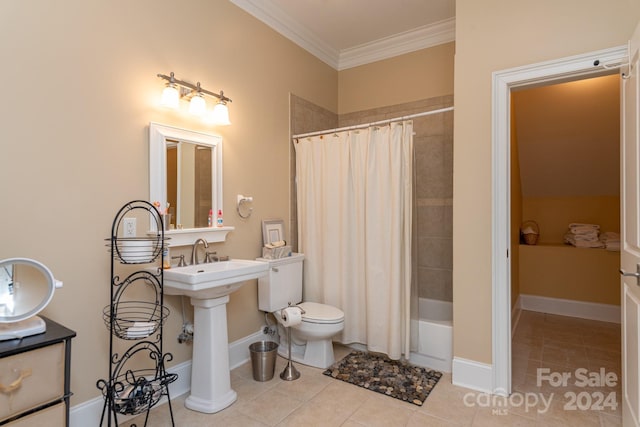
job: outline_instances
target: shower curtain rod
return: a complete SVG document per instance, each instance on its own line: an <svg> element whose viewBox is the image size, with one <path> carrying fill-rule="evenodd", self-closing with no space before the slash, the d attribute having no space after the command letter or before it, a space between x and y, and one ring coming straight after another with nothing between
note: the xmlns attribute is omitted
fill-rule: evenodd
<svg viewBox="0 0 640 427"><path fill-rule="evenodd" d="M345 127L326 130L307 133L294 135L290 138L294 139L312 136L314 136L350 130L366 128L372 126L387 124L393 122L402 121L424 116L455 110L454 107L447 107L441 109L428 111L405 116L373 122L358 125L354 125Z"/></svg>

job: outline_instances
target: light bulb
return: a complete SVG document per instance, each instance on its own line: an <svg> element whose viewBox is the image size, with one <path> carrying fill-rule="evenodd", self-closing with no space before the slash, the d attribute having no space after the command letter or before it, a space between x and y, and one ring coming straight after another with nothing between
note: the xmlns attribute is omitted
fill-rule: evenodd
<svg viewBox="0 0 640 427"><path fill-rule="evenodd" d="M161 105L169 108L176 109L179 107L179 91L174 83L168 83L164 89L162 93L161 101Z"/></svg>
<svg viewBox="0 0 640 427"><path fill-rule="evenodd" d="M193 96L190 102L189 109L189 113L198 116L203 116L206 110L206 102L202 94L198 93Z"/></svg>
<svg viewBox="0 0 640 427"><path fill-rule="evenodd" d="M212 114L212 122L217 125L230 125L231 123L229 117L229 112L226 103L222 102L217 103L214 108Z"/></svg>

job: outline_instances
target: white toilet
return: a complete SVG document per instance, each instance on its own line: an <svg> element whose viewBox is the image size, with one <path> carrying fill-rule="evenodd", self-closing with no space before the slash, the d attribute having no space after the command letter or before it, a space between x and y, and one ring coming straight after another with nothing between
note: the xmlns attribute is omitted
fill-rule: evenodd
<svg viewBox="0 0 640 427"><path fill-rule="evenodd" d="M335 362L332 343L332 337L342 331L344 327L344 313L339 309L329 305L310 302L302 302L302 273L304 254L295 253L288 257L271 260L261 258L257 260L268 262L270 266L269 275L258 279L258 301L260 310L272 313L281 324L281 310L291 305L296 305L304 311L301 324L291 327L292 347L292 359L299 363L324 369L330 366ZM281 344L278 349L280 355L288 358L288 344L286 340L286 334L281 333Z"/></svg>

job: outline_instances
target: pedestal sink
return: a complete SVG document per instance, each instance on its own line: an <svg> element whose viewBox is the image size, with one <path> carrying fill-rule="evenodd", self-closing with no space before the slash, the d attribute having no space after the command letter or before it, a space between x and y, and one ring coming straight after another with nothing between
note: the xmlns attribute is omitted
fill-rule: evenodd
<svg viewBox="0 0 640 427"><path fill-rule="evenodd" d="M168 295L182 295L189 296L194 307L194 332L190 397L185 400L185 406L190 409L206 413L215 413L231 405L237 398L236 392L231 389L229 363L226 306L229 300L229 294L241 287L244 282L266 275L268 271L268 263L250 260L235 260L180 267L164 270L164 292Z"/></svg>

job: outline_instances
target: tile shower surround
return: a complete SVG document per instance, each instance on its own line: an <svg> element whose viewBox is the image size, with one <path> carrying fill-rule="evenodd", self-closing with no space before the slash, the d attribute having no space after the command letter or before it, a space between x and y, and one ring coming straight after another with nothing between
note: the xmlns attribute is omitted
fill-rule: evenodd
<svg viewBox="0 0 640 427"><path fill-rule="evenodd" d="M413 119L414 131L416 193L415 208L416 223L414 224L417 250L417 283L419 297L452 302L452 208L453 186L453 112L442 113ZM291 94L291 135L367 123L453 106L453 96L438 97L402 104L338 115ZM295 149L291 144L291 178L290 189L292 194L291 219L289 230L293 246L297 248L297 203L295 189Z"/></svg>

